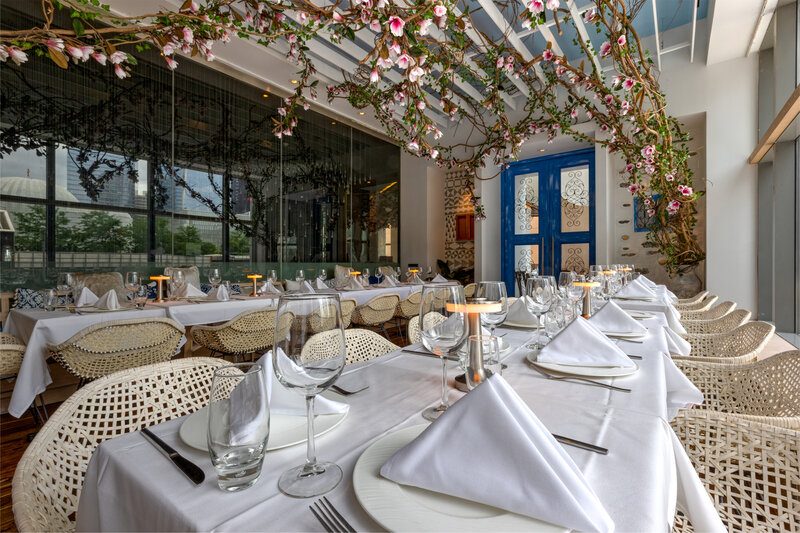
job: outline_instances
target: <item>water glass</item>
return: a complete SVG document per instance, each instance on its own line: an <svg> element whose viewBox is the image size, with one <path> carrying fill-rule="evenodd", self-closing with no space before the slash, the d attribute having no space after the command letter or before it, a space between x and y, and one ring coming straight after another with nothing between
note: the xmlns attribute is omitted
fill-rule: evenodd
<svg viewBox="0 0 800 533"><path fill-rule="evenodd" d="M263 367L255 363L240 363L218 368L214 372L208 412L207 442L211 460L217 472L219 488L226 491L238 491L250 487L257 481L261 471L269 434L270 416Z"/></svg>
<svg viewBox="0 0 800 533"><path fill-rule="evenodd" d="M221 282L221 271L217 268L210 268L208 272L208 278L209 284L215 287Z"/></svg>
<svg viewBox="0 0 800 533"><path fill-rule="evenodd" d="M478 298L485 298L489 301L499 301L501 304L501 310L493 313L481 313L481 321L483 325L489 326L491 334L493 337L495 328L505 320L508 313L508 306L506 290L506 286L504 282L494 281L483 281L478 284L475 296Z"/></svg>
<svg viewBox="0 0 800 533"><path fill-rule="evenodd" d="M303 282L305 279L305 275L303 270L297 270L295 274L295 280L299 283Z"/></svg>
<svg viewBox="0 0 800 533"><path fill-rule="evenodd" d="M546 276L535 276L527 280L526 289L527 298L525 300L526 305L530 313L536 316L537 320L537 331L535 344L526 346L531 349L539 350L541 346L540 341L540 324L542 315L549 310L555 298L555 287L551 280Z"/></svg>
<svg viewBox="0 0 800 533"><path fill-rule="evenodd" d="M126 290L134 295L138 291L142 284L142 279L140 273L133 271L135 272L126 272L125 285Z"/></svg>
<svg viewBox="0 0 800 533"><path fill-rule="evenodd" d="M147 300L147 288L145 285L141 285L133 294L133 302L137 309L142 309L145 307Z"/></svg>
<svg viewBox="0 0 800 533"><path fill-rule="evenodd" d="M278 277L277 272L275 269L270 269L268 272L267 276L268 280L272 282L273 284L277 281Z"/></svg>
<svg viewBox="0 0 800 533"><path fill-rule="evenodd" d="M62 272L58 274L57 290L62 291L66 291L71 289L75 282L73 274L68 272Z"/></svg>
<svg viewBox="0 0 800 533"><path fill-rule="evenodd" d="M327 273L325 269L320 269L320 271L318 277L320 280L324 282L327 278Z"/></svg>
<svg viewBox="0 0 800 533"><path fill-rule="evenodd" d="M48 289L43 291L44 307L46 311L53 311L57 303L57 294L56 290L52 289Z"/></svg>
<svg viewBox="0 0 800 533"><path fill-rule="evenodd" d="M175 292L182 288L184 284L184 275L182 271L178 270L174 270L171 275L171 293Z"/></svg>
<svg viewBox="0 0 800 533"><path fill-rule="evenodd" d="M477 379L470 363L474 358L479 357L482 359L483 365L487 378L494 374L501 374L501 368L499 344L499 339L491 335L473 335L468 337L465 355L461 360L461 366L465 372L467 387L471 390L484 380Z"/></svg>

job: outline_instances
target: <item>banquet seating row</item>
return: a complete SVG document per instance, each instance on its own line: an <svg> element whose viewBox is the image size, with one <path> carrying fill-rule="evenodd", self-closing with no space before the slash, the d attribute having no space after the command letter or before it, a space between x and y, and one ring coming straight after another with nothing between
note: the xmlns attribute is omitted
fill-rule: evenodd
<svg viewBox="0 0 800 533"><path fill-rule="evenodd" d="M686 358L696 361L719 363L747 363L755 361L758 355L764 348L773 336L775 331L774 325L766 322L754 321L745 323L728 332L722 333L700 334L688 334L684 337L692 346L691 352ZM681 359L680 355L672 358Z"/></svg>

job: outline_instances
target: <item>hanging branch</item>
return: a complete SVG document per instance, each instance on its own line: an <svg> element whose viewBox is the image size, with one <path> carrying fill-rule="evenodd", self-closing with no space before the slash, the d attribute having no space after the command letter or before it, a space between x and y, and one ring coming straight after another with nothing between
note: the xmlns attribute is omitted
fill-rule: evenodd
<svg viewBox="0 0 800 533"><path fill-rule="evenodd" d="M48 58L63 68L89 61L113 68L118 78L128 77L137 60L125 49L159 48L169 69L178 68L178 54L214 59L213 44L234 38L251 39L268 48L280 41L288 44L287 59L298 65L298 83L273 120L273 133L278 137L293 135L299 110L318 98L319 81L308 44L323 36L335 43L372 39L357 68L324 89L328 100L342 98L358 109L369 108L388 134L407 151L444 167L461 167L476 176L489 159L502 170L520 155L522 145L536 134L546 134L550 140L562 133L606 147L610 153L619 153L627 165L621 175L631 192L642 200L655 220L647 239L664 255L668 272L699 263L705 256L694 235L696 199L703 193L692 190L685 133L677 120L666 113L666 101L652 70L652 62L631 22L646 0L594 0L595 7L585 11L582 22L605 40L598 50L580 38L576 42L584 56L579 65L553 52L550 44L533 58L513 46L511 24L500 37L488 37L476 28L464 0L420 0L401 4L386 0L338 0L331 4L309 0L186 0L178 10L119 18L94 0L41 0L44 25L22 30L0 30L0 60L23 65L31 54ZM525 29L544 24L549 12L560 34L564 25L577 23L559 0L498 0L493 3L509 20L519 20ZM441 143L440 120L452 121L467 140L452 144ZM61 8L69 9L72 30L53 26L54 13ZM521 86L522 111L507 111L507 94ZM596 123L603 134L592 139L575 127L583 119ZM609 76L597 68L594 55L611 66ZM475 198L476 214L484 210Z"/></svg>

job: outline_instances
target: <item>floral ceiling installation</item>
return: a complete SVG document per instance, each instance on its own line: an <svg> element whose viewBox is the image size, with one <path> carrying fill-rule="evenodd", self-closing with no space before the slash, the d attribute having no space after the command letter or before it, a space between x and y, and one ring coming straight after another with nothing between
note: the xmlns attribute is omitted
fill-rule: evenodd
<svg viewBox="0 0 800 533"><path fill-rule="evenodd" d="M287 59L299 65L296 88L279 109L273 125L276 137L291 136L297 125L297 112L318 98L345 99L357 109L369 108L388 134L409 152L445 167L461 167L476 174L489 160L500 168L518 157L523 143L535 135L567 135L604 146L627 164L622 176L630 191L647 205L654 221L648 238L665 257L667 271L676 272L699 263L705 257L692 232L696 221L694 202L702 192L692 190L685 135L678 121L667 114L651 60L631 22L646 0L594 0L592 8L580 11L568 0L487 1L508 22L494 34L476 26L470 7L474 3L464 0L340 0L334 3L323 0L186 0L178 9L123 18L116 16L99 0L41 0L45 22L41 27L0 31L0 60L22 66L34 56L48 58L64 69L77 62L96 62L99 68L112 68L119 78L126 78L137 63L131 51L148 47L159 48L169 69L178 68L182 55L214 60L213 47L236 38L253 40L266 47L284 47ZM311 42L322 38L338 45L347 40L369 43L356 69L321 87ZM583 58L578 64L555 52L552 44L531 54L515 33L544 24L550 18L560 35L565 24L575 25ZM73 28L56 28L52 19L57 9L69 9ZM592 121L604 133L593 139L574 127L579 122ZM458 128L460 142L441 143L444 128ZM483 217L483 208L475 198L476 216ZM591 41L603 43L596 50Z"/></svg>

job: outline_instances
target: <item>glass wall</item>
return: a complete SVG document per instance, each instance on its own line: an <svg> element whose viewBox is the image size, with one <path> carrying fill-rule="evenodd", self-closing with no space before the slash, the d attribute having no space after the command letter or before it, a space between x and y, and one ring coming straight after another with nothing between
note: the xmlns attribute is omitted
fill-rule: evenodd
<svg viewBox="0 0 800 533"><path fill-rule="evenodd" d="M138 269L156 272L168 265L222 266L233 281L246 272L277 268L285 278L300 267L313 271L338 264L357 265L397 264L398 256L400 152L395 145L316 112L303 112L293 136L278 139L270 131L282 98L183 57L179 69L171 72L154 50L136 52L138 62L127 79L119 80L111 69L89 61L62 69L45 57L33 57L20 68L9 62L0 64L0 210L8 211L15 230L4 236L0 283L4 290L21 283L45 287L60 269L86 271ZM0 23L2 29L18 29L37 24L22 0L4 2Z"/></svg>

